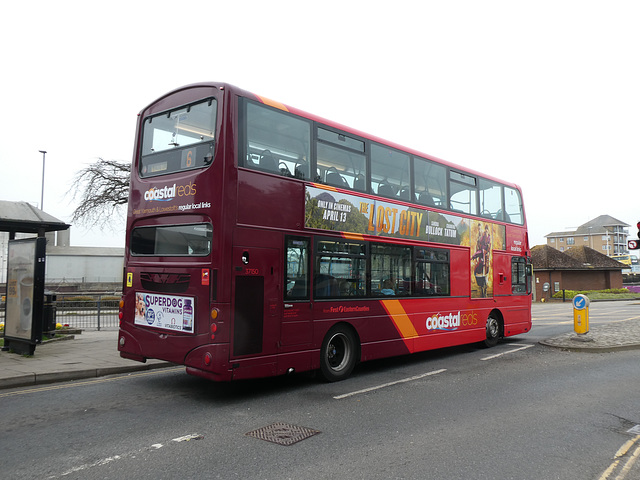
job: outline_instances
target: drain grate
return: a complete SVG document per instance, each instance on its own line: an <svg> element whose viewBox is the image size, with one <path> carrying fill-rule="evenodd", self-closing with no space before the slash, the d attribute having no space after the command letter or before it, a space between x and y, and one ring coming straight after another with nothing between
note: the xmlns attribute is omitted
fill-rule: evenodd
<svg viewBox="0 0 640 480"><path fill-rule="evenodd" d="M278 422L247 433L245 435L281 445L289 446L322 432L313 429Z"/></svg>

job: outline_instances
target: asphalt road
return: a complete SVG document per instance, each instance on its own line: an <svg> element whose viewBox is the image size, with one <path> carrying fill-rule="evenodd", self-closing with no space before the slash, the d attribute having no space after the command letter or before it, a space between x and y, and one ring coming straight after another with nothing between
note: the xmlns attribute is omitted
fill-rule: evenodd
<svg viewBox="0 0 640 480"><path fill-rule="evenodd" d="M638 350L599 354L568 352L537 345L537 338L571 330L572 311L569 304L567 313L560 309L534 309L534 328L530 334L511 338L491 349L468 346L361 364L350 379L332 385L304 375L230 384L216 384L188 376L179 368L0 392L1 415L0 464L5 478L116 478L157 479L192 478L287 479L332 478L361 479L604 479L603 473L615 462L616 453L637 435L628 431L640 423ZM599 320L600 307L592 307L592 322L610 321L612 316L637 315L640 307L630 304L614 306ZM287 446L247 434L272 426L273 430L261 430L261 436L284 443L300 440Z"/></svg>

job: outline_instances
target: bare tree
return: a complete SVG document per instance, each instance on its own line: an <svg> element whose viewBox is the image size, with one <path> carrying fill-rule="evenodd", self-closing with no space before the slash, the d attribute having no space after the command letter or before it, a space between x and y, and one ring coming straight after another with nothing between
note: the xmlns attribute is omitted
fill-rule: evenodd
<svg viewBox="0 0 640 480"><path fill-rule="evenodd" d="M70 189L66 194L71 195L73 200L79 199L79 204L73 212L71 221L89 226L97 226L101 228L111 225L113 215L122 215L121 206L128 204L129 187L131 170L131 164L112 160L106 160L99 158L96 162L79 171L75 176Z"/></svg>

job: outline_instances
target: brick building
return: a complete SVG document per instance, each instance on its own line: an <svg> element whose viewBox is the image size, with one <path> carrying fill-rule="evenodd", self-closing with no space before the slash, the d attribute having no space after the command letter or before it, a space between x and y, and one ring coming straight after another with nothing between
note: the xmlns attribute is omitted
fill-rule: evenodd
<svg viewBox="0 0 640 480"><path fill-rule="evenodd" d="M601 290L623 288L622 270L626 266L591 248L583 246L573 247L562 252L547 245L533 247L531 251L534 275L535 300L548 299L554 294L563 290ZM544 284L548 284L548 291L544 291Z"/></svg>

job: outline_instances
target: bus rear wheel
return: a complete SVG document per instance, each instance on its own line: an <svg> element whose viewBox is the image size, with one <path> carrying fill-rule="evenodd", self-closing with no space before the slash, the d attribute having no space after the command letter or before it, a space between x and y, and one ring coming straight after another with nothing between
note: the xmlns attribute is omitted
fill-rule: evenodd
<svg viewBox="0 0 640 480"><path fill-rule="evenodd" d="M501 323L499 319L495 313L491 313L487 319L486 328L486 338L484 341L484 345L489 348L493 347L497 345L500 339L501 335Z"/></svg>
<svg viewBox="0 0 640 480"><path fill-rule="evenodd" d="M491 313L487 319L487 337L484 341L484 346L490 348L496 346L500 340L500 337L502 337L502 325L499 318L495 313Z"/></svg>
<svg viewBox="0 0 640 480"><path fill-rule="evenodd" d="M323 341L321 349L320 367L321 373L325 380L332 382L343 380L349 376L356 365L358 348L355 335L349 327L342 325L336 325L330 329Z"/></svg>

